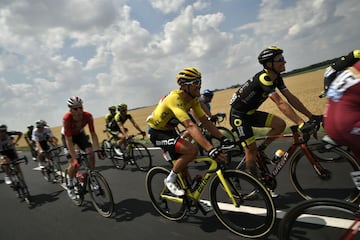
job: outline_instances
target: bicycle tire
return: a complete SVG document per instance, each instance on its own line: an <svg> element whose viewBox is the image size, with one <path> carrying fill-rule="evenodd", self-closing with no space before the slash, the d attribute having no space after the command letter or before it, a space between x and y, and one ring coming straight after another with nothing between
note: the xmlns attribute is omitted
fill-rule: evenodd
<svg viewBox="0 0 360 240"><path fill-rule="evenodd" d="M288 211L280 222L279 226L278 235L280 240L303 239L341 239L337 238L344 233L344 229L347 229L351 226L345 224L349 221L340 221L345 223L344 228L340 227L339 216L344 219L354 220L358 216L359 207L351 203L340 200L327 198L320 198L316 199L308 200L299 203L293 207ZM330 220L336 217L336 227L330 231L327 228L325 219ZM356 239L360 239L359 235Z"/></svg>
<svg viewBox="0 0 360 240"><path fill-rule="evenodd" d="M359 198L360 193L354 185L349 172L360 170L360 167L356 160L345 150L339 147L334 147L330 149L324 149L325 144L321 143L316 143L314 144L308 145L308 148L326 171L326 176L320 177L309 162L303 151L299 150L295 152L293 156L290 160L290 177L292 184L297 192L305 199L320 198L334 198L352 202ZM348 177L344 177L338 178L346 172Z"/></svg>
<svg viewBox="0 0 360 240"><path fill-rule="evenodd" d="M125 167L125 162L126 162L124 158L124 153L121 155L117 154L115 151L114 146L112 146L110 150L110 158L112 162L115 167L115 168L120 169L124 169Z"/></svg>
<svg viewBox="0 0 360 240"><path fill-rule="evenodd" d="M114 208L114 202L112 193L110 188L104 176L99 173L100 172L95 171L91 171L89 176L87 178L87 182L89 191L92 201L92 203L94 207L99 214L104 217L109 217L112 215ZM93 183L94 184L99 188L95 189L94 190Z"/></svg>
<svg viewBox="0 0 360 240"><path fill-rule="evenodd" d="M235 170L225 170L223 173L224 178L228 184L233 195L240 207L235 207L225 190L218 176L213 178L210 185L210 200L216 216L225 227L232 232L240 236L248 238L258 238L263 237L269 234L273 227L276 219L276 211L273 200L268 191L260 182L250 175L241 171Z"/></svg>
<svg viewBox="0 0 360 240"><path fill-rule="evenodd" d="M54 169L55 175L55 181L59 183L63 183L64 181L62 173L62 170L60 162L60 158L59 156L55 156L53 160Z"/></svg>
<svg viewBox="0 0 360 240"><path fill-rule="evenodd" d="M150 153L146 146L144 144L137 142L132 142L133 146L131 149L131 160L133 160L135 165L136 165L137 169L141 171L146 172L152 167L152 158Z"/></svg>
<svg viewBox="0 0 360 240"><path fill-rule="evenodd" d="M48 182L52 182L57 179L56 178L54 166L52 161L47 159L45 165L45 167L41 169L41 171L45 180Z"/></svg>
<svg viewBox="0 0 360 240"><path fill-rule="evenodd" d="M30 193L27 186L24 178L21 173L16 177L18 177L19 185L19 189L21 193L22 199L28 203L29 204L31 204L31 198Z"/></svg>
<svg viewBox="0 0 360 240"><path fill-rule="evenodd" d="M73 182L75 194L77 195L77 198L75 199L71 199L71 200L75 205L80 206L81 206L84 200L84 192L82 190L82 185L81 187L76 177L75 176ZM69 186L69 182L68 169L65 169L65 176L64 178L66 186L67 187Z"/></svg>
<svg viewBox="0 0 360 240"><path fill-rule="evenodd" d="M170 172L169 170L162 167L154 167L148 171L146 177L146 189L151 201L153 206L158 213L165 218L174 221L178 221L185 217L186 212L185 201L177 202L174 199L172 202L171 197L176 197L170 193L166 186L164 184L164 180ZM167 199L162 196L168 197Z"/></svg>
<svg viewBox="0 0 360 240"><path fill-rule="evenodd" d="M111 148L112 148L111 144L112 146L111 142L107 141L109 140L104 139L101 143L100 147L101 147L102 152L106 155L104 156L110 159L112 155L111 154Z"/></svg>

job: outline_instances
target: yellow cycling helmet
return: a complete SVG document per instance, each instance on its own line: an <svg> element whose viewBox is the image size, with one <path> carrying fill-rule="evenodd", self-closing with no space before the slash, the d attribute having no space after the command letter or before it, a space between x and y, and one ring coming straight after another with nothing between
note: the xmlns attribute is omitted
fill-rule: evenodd
<svg viewBox="0 0 360 240"><path fill-rule="evenodd" d="M127 110L127 105L124 103L120 103L118 106L118 111L120 112L126 110Z"/></svg>
<svg viewBox="0 0 360 240"><path fill-rule="evenodd" d="M116 106L109 106L108 109L110 111L116 111Z"/></svg>
<svg viewBox="0 0 360 240"><path fill-rule="evenodd" d="M182 70L182 71L178 73L176 77L178 85L182 85L182 84L191 82L198 79L201 80L201 72L197 69L193 67L189 67L191 68L186 68Z"/></svg>

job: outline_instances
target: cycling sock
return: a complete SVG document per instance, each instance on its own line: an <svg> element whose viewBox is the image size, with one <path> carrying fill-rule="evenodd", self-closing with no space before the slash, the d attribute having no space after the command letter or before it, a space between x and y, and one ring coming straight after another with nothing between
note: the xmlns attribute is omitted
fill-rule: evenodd
<svg viewBox="0 0 360 240"><path fill-rule="evenodd" d="M166 180L167 182L171 182L174 183L176 181L177 175L172 169L170 173L167 177Z"/></svg>

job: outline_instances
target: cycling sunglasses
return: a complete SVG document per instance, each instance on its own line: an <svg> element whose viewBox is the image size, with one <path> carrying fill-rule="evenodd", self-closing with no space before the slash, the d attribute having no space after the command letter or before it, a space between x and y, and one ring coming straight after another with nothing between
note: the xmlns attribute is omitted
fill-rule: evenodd
<svg viewBox="0 0 360 240"><path fill-rule="evenodd" d="M193 85L199 87L201 86L201 79L199 78L200 79L196 79L190 82L186 83L188 85Z"/></svg>
<svg viewBox="0 0 360 240"><path fill-rule="evenodd" d="M283 55L282 57L281 57L277 60L272 60L275 62L285 62L285 59Z"/></svg>
<svg viewBox="0 0 360 240"><path fill-rule="evenodd" d="M84 108L80 107L74 107L70 109L74 111L81 110Z"/></svg>

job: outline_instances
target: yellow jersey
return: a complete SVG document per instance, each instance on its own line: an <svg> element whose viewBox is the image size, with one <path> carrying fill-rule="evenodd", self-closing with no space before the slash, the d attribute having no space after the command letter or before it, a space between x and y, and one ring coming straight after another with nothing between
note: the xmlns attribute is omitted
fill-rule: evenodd
<svg viewBox="0 0 360 240"><path fill-rule="evenodd" d="M171 91L167 96L165 96L161 99L152 113L147 119L147 122L150 127L156 130L171 130L176 127L179 122L183 122L186 120L191 119L189 115L189 110L192 108L195 113L199 118L205 115L205 113L201 107L198 98L194 98L186 103L183 96L184 92L179 89Z"/></svg>

